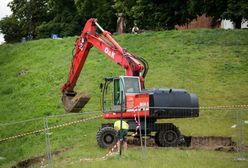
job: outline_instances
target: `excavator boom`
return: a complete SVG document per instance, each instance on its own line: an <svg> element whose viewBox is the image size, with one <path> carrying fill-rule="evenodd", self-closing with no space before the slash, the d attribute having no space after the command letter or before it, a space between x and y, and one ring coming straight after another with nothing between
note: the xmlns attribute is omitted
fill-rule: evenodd
<svg viewBox="0 0 248 168"><path fill-rule="evenodd" d="M73 88L75 87L79 76L85 63L86 59L91 48L94 46L105 54L109 58L119 65L125 70L126 76L138 76L140 80L142 88L144 88L144 79L146 72L146 62L143 60L136 57L124 49L112 38L110 32L106 31L97 23L97 19L92 18L87 21L81 34L77 40L75 46L75 51L71 65L69 74L67 82L62 86L61 90L63 94L62 99L64 107L67 112L79 112L87 103L90 99L90 96L86 92L76 93ZM105 38L101 38L103 37L96 33L97 26L99 28ZM144 71L143 75L140 74Z"/></svg>

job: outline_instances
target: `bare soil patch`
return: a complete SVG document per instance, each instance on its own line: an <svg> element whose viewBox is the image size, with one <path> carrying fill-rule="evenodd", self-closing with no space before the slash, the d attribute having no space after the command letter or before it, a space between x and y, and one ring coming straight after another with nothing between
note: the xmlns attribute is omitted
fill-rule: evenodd
<svg viewBox="0 0 248 168"><path fill-rule="evenodd" d="M184 135L183 140L179 145L178 147L182 147L183 148L187 147L187 149L199 149L210 150L228 152L233 152L237 151L235 142L233 141L231 137L217 136L201 136L197 137L191 136L185 136ZM132 139L128 139L128 144L132 146L140 146L141 144L140 139L138 138L134 138ZM147 147L158 147L155 141L154 137L150 137L152 138L147 139ZM244 146L243 150L247 150L248 147ZM142 143L144 144L144 139Z"/></svg>
<svg viewBox="0 0 248 168"><path fill-rule="evenodd" d="M35 164L41 163L45 163L43 162L47 159L47 155L42 155L38 156L24 160L18 161L17 164L12 166L11 168L28 168ZM70 149L66 148L65 149L53 152L52 155L58 155L63 152L65 152L69 150Z"/></svg>

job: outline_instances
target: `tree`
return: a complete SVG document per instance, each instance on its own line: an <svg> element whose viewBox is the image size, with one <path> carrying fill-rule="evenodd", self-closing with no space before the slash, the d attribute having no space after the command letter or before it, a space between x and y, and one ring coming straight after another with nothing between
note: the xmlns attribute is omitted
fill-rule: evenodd
<svg viewBox="0 0 248 168"><path fill-rule="evenodd" d="M116 0L116 2L111 6L115 9L117 16L120 13L124 15L126 23L127 30L131 31L133 24L134 26L135 19L132 14L131 9L136 5L136 1L132 0ZM141 15L143 15L142 13Z"/></svg>
<svg viewBox="0 0 248 168"><path fill-rule="evenodd" d="M248 1L246 0L228 0L227 3L227 8L225 12L223 12L222 16L223 18L232 20L235 24L235 27L240 29L241 28L241 24L243 19L246 20L248 19Z"/></svg>
<svg viewBox="0 0 248 168"><path fill-rule="evenodd" d="M8 4L12 12L14 17L18 20L20 30L23 32L24 36L28 36L29 33L31 33L33 37L36 37L37 33L35 28L43 22L49 20L48 1L49 0L14 0Z"/></svg>
<svg viewBox="0 0 248 168"><path fill-rule="evenodd" d="M4 35L4 38L7 43L19 42L23 36L24 35L22 31L20 31L20 26L18 20L12 15L10 16L4 17L0 22L0 27L1 33L5 34Z"/></svg>
<svg viewBox="0 0 248 168"><path fill-rule="evenodd" d="M192 20L197 17L197 13L193 9L194 4L192 4L190 0L169 0L165 1L161 0L139 0L135 1L129 0L117 0L114 6L118 13L124 13L127 18L133 22L127 24L128 27L133 26L134 21L142 28L155 30L168 29L173 29L177 24L180 25L184 24Z"/></svg>
<svg viewBox="0 0 248 168"><path fill-rule="evenodd" d="M211 16L215 22L216 21L219 19L223 19L222 16L223 12L226 11L227 7L227 0L207 0L205 1L204 2L204 3L202 7L203 7L202 11L205 13L206 13L207 16Z"/></svg>
<svg viewBox="0 0 248 168"><path fill-rule="evenodd" d="M114 3L113 1L107 0L100 0L102 1L96 0L74 0L77 8L77 10L80 16L83 20L83 24L84 23L90 18L97 18L100 23L101 23L102 27L106 28L108 31L113 32L116 30L116 23L117 19L116 12L112 6Z"/></svg>
<svg viewBox="0 0 248 168"><path fill-rule="evenodd" d="M61 37L75 35L75 34L79 34L81 30L81 24L82 20L79 16L77 12L76 7L74 3L74 0L49 0L48 7L49 12L50 10L51 19L48 21L44 22L40 25L37 27L38 37L41 38L46 38L51 36L51 34L59 34Z"/></svg>
<svg viewBox="0 0 248 168"><path fill-rule="evenodd" d="M246 19L247 21L248 15L248 1L246 0L206 0L204 4L204 9L203 11L209 16L213 17L214 20L221 19L229 19L235 23L235 27L237 28L241 28L241 25L242 19Z"/></svg>

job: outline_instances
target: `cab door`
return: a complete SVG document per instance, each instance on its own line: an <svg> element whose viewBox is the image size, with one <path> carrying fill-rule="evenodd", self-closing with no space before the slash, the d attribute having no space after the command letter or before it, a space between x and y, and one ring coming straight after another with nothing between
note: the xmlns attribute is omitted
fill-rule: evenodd
<svg viewBox="0 0 248 168"><path fill-rule="evenodd" d="M115 78L117 79L114 79L114 93L113 97L114 95L113 99L114 101L113 106L113 110L117 112L120 112L122 110L121 107L123 104L124 97L123 99L124 93L124 88L122 80L119 79L119 78Z"/></svg>
<svg viewBox="0 0 248 168"><path fill-rule="evenodd" d="M122 109L121 108L124 103L123 101L125 101L124 98L125 95L124 90L123 82L121 79L117 78L105 78L105 83L102 90L102 109L104 113L113 112L121 112ZM124 108L123 109L124 111Z"/></svg>

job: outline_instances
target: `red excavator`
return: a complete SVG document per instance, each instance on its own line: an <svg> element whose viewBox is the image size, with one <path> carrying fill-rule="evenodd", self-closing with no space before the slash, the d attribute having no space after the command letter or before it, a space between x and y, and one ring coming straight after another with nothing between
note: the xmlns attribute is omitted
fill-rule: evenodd
<svg viewBox="0 0 248 168"><path fill-rule="evenodd" d="M74 91L77 80L84 65L90 49L94 46L105 54L109 58L125 70L125 76L113 77L106 77L104 83L100 84L102 95L101 100L103 115L104 119L122 119L127 120L129 127L129 132L136 132L138 137L139 135L144 134L155 137L155 142L160 146L176 146L180 143L182 135L177 127L172 123L156 123L157 119L180 118L199 117L199 105L197 96L194 94L189 94L186 90L180 89L145 89L144 80L149 68L145 59L135 56L122 47L112 38L110 33L106 31L97 23L97 19L91 17L87 22L81 34L77 40L75 45L73 58L70 69L68 80L61 88L63 94L62 99L66 112L79 112L87 103L90 99L90 96L84 92L78 93ZM99 130L96 137L98 145L103 148L110 147L116 143L117 139L113 123L104 123ZM138 134L136 131L137 125L136 117L139 117L139 122L141 130ZM102 32L102 36L97 33L97 27Z"/></svg>

